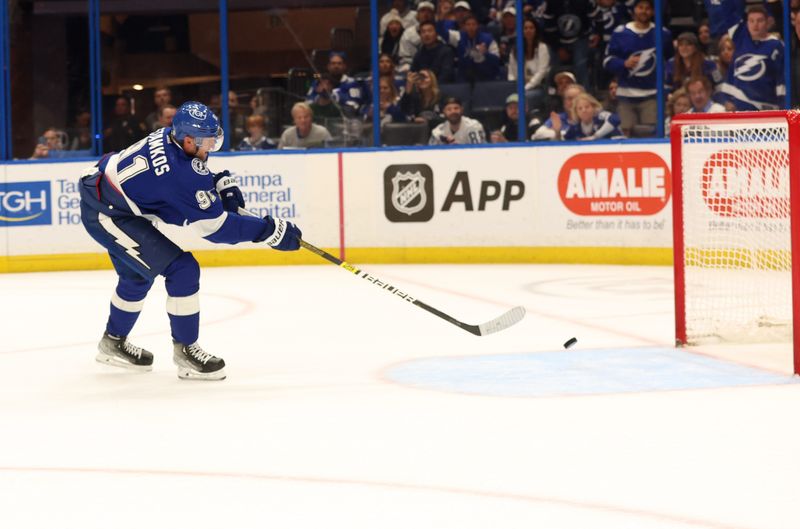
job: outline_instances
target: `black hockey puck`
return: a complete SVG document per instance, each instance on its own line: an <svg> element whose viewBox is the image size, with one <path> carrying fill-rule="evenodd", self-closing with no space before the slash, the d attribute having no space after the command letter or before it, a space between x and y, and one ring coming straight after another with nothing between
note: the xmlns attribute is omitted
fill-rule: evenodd
<svg viewBox="0 0 800 529"><path fill-rule="evenodd" d="M563 344L563 346L566 350L567 349L571 347L577 343L577 338L573 337L572 337Z"/></svg>

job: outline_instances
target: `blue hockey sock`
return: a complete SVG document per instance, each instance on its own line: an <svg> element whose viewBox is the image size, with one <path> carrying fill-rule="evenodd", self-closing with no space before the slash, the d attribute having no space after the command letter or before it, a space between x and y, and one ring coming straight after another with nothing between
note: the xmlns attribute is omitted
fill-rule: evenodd
<svg viewBox="0 0 800 529"><path fill-rule="evenodd" d="M152 284L152 281L141 279L129 279L120 277L117 287L111 299L109 316L105 332L117 336L127 336L136 322L144 305L144 300Z"/></svg>
<svg viewBox="0 0 800 529"><path fill-rule="evenodd" d="M166 289L168 294L167 303L167 311L170 321L173 340L188 345L197 341L199 333L199 284L200 270L199 265L190 253L185 252L171 263L164 271Z"/></svg>

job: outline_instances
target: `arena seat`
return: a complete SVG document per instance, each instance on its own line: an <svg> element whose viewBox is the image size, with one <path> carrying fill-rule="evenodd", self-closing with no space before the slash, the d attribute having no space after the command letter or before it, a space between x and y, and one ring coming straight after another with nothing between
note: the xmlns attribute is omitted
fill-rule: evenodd
<svg viewBox="0 0 800 529"><path fill-rule="evenodd" d="M387 123L382 127L381 134L381 143L388 146L409 145L427 145L430 134L428 124L411 122L412 123Z"/></svg>

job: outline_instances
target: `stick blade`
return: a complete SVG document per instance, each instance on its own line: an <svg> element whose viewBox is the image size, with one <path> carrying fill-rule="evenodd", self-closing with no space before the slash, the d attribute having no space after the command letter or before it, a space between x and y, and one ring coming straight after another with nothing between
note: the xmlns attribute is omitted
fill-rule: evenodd
<svg viewBox="0 0 800 529"><path fill-rule="evenodd" d="M485 323L479 325L478 327L481 336L494 333L499 332L517 323L523 319L526 313L525 308L521 306L517 306L498 317Z"/></svg>

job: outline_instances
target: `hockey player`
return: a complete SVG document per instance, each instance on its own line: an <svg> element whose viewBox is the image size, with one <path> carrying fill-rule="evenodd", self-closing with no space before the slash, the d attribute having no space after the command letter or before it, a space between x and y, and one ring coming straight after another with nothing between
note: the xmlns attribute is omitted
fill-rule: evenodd
<svg viewBox="0 0 800 529"><path fill-rule="evenodd" d="M430 145L451 144L477 144L486 143L486 137L483 125L477 120L463 116L463 106L460 100L455 97L447 97L444 102L443 111L446 121L433 129L429 142Z"/></svg>
<svg viewBox="0 0 800 529"><path fill-rule="evenodd" d="M783 64L784 46L780 39L768 33L768 11L761 5L754 5L747 8L745 20L728 30L734 45L732 67L728 69L725 81L721 84L720 89L729 110L768 110L780 108L785 94L784 73Z"/></svg>
<svg viewBox="0 0 800 529"><path fill-rule="evenodd" d="M142 371L152 370L153 354L128 342L128 336L142 309L145 298L156 276L164 275L167 294L167 308L173 342L173 357L180 379L220 380L225 378L223 359L204 351L197 342L199 331L199 265L190 252L185 252L157 229L152 221L192 226L207 240L217 243L262 242L277 250L298 250L301 231L291 223L278 218L241 216L236 213L244 204L241 192L227 170L214 176L206 166L207 154L219 150L224 137L218 118L204 104L188 101L178 109L171 128L162 128L120 152L107 155L85 172L80 182L81 218L87 232L107 250L118 277L118 284L112 297L106 329L98 345L97 361L115 366Z"/></svg>

